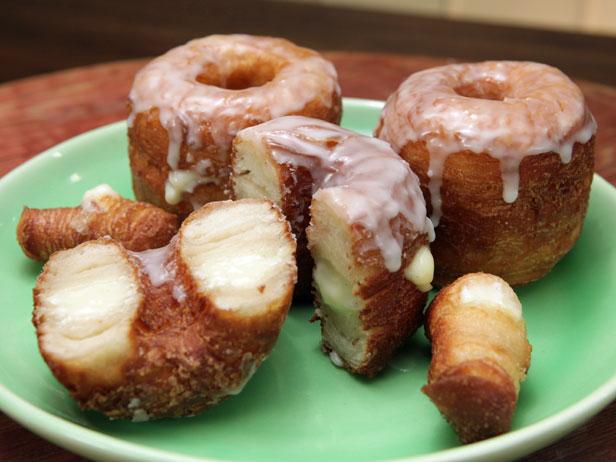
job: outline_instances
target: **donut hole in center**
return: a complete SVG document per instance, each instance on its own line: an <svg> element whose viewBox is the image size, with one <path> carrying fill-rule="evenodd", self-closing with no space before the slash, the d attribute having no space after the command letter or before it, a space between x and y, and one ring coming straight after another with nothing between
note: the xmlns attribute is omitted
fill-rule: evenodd
<svg viewBox="0 0 616 462"><path fill-rule="evenodd" d="M459 95L465 97L478 99L502 101L506 96L506 89L504 84L491 79L481 79L462 84L454 88L454 91Z"/></svg>
<svg viewBox="0 0 616 462"><path fill-rule="evenodd" d="M262 86L273 80L281 67L286 63L284 61L275 58L259 56L240 55L230 57L230 59L224 60L224 64L207 63L195 79L199 83L230 90L242 90Z"/></svg>

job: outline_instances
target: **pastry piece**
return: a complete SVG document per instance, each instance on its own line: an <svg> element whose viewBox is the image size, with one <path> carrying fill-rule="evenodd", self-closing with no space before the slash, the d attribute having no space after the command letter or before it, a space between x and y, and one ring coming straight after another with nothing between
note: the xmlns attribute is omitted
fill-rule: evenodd
<svg viewBox="0 0 616 462"><path fill-rule="evenodd" d="M24 208L17 229L17 239L25 255L34 260L46 261L55 251L72 248L84 242L106 236L111 237L122 244L128 250L139 251L165 246L178 231L178 217L150 204L125 199L115 192L105 183L85 192L80 206L74 207L39 209Z"/></svg>
<svg viewBox="0 0 616 462"><path fill-rule="evenodd" d="M456 432L463 443L470 443L501 434L509 430L516 405L520 386L530 365L531 346L528 341L520 303L515 293L504 280L496 276L483 273L473 273L462 277L440 291L428 310L426 320L426 332L432 343L432 356L427 385L422 388Z"/></svg>
<svg viewBox="0 0 616 462"><path fill-rule="evenodd" d="M281 207L289 220L298 241L298 260L301 283L308 284L314 260L313 282L316 295L316 318L321 320L324 351L330 352L333 362L355 373L372 376L380 371L394 352L418 328L432 279L433 264L428 245L432 229L417 179L406 163L384 142L349 131L323 121L290 115L243 130L236 136L232 161L232 184L236 197L268 198Z"/></svg>
<svg viewBox="0 0 616 462"><path fill-rule="evenodd" d="M128 418L137 421L163 417L193 415L240 391L272 349L287 313L296 277L295 242L279 209L267 201L212 202L190 216L167 247L141 252L128 252L116 241L108 239L87 242L73 249L55 253L46 264L34 290L34 321L41 353L57 379L66 386L82 408L97 410L113 418Z"/></svg>
<svg viewBox="0 0 616 462"><path fill-rule="evenodd" d="M525 62L485 62L472 64L456 64L427 70L411 75L387 101L375 132L378 137L389 142L418 175L437 231L432 248L436 264L435 284L443 285L466 273L480 271L499 275L512 285L524 284L542 277L571 249L580 234L587 207L593 172L596 123L586 105L580 89L560 71L547 65Z"/></svg>
<svg viewBox="0 0 616 462"><path fill-rule="evenodd" d="M137 73L129 96L131 112L128 129L130 162L134 191L137 198L157 205L184 217L206 202L228 198L229 154L233 138L239 130L284 115L301 114L338 123L341 115L341 98L335 67L314 51L299 47L284 39L243 35L214 35L189 42L154 60Z"/></svg>

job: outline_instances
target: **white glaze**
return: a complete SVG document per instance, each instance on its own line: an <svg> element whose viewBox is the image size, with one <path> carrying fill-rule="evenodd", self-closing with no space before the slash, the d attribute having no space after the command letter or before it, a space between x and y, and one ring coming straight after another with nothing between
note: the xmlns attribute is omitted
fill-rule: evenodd
<svg viewBox="0 0 616 462"><path fill-rule="evenodd" d="M429 176L429 188L432 200L432 220L436 226L442 213L440 191L444 163L449 154L462 151L486 153L500 161L503 185L503 201L513 203L518 196L519 166L524 156L552 152L558 153L563 163L570 162L574 143L587 143L596 131L596 122L587 107L580 89L558 69L542 64L527 62L491 61L474 64L457 64L430 69L411 75L388 100L382 112L377 133L378 137L391 143L396 151L400 152L408 142L424 141L430 155ZM462 96L455 89L467 85L480 88L485 85L498 88L500 100Z"/></svg>
<svg viewBox="0 0 616 462"><path fill-rule="evenodd" d="M104 211L102 208L104 206L98 201L103 197L107 196L111 196L120 197L108 184L101 184L85 192L82 199L81 205L81 209L88 213L94 213Z"/></svg>
<svg viewBox="0 0 616 462"><path fill-rule="evenodd" d="M242 357L241 364L241 378L239 382L232 388L227 389L225 394L230 395L237 395L243 390L245 386L250 380L256 371L258 367L258 365L255 359L251 353L247 353Z"/></svg>
<svg viewBox="0 0 616 462"><path fill-rule="evenodd" d="M391 220L399 216L411 223L419 233L426 233L433 239L433 227L426 215L426 208L417 177L403 160L385 142L349 131L327 122L299 116L286 116L242 131L238 136L268 145L276 163L307 167L310 171L313 179L314 198L326 194L346 211L348 223L359 223L372 234L374 243L381 252L386 268L393 273L401 267L404 235L397 228L391 226Z"/></svg>
<svg viewBox="0 0 616 462"><path fill-rule="evenodd" d="M84 194L80 206L84 213L80 213L74 214L69 223L69 227L81 234L84 234L88 232L92 215L107 212L105 201L100 201L104 197L120 197L108 184L101 184L84 192Z"/></svg>
<svg viewBox="0 0 616 462"><path fill-rule="evenodd" d="M133 411L132 422L138 423L141 422L145 422L149 420L149 415L146 410L142 409L136 409Z"/></svg>
<svg viewBox="0 0 616 462"><path fill-rule="evenodd" d="M181 283L177 282L173 285L172 290L172 295L175 300L179 303L183 303L186 299L187 295L184 287Z"/></svg>
<svg viewBox="0 0 616 462"><path fill-rule="evenodd" d="M186 142L189 149L202 147L202 127L207 126L214 142L208 147L209 155L225 163L235 134L244 127L301 110L311 101L315 100L330 108L340 95L336 72L332 64L320 57L317 53L295 47L285 40L243 35L213 35L191 41L184 45L173 49L151 62L136 75L129 97L133 111L127 121L131 126L137 114L158 108L160 124L167 130L169 140L167 157L170 173L167 181L165 199L169 204L178 204L184 192L191 192L200 183L221 183L226 172L224 168L215 170L209 165L201 170L187 155L186 160L190 165L179 173L184 179L191 175L190 181L178 181L175 171L179 169L182 143ZM206 66L213 64L220 74L221 86L234 70L236 58L247 55L262 57L266 62L275 59L284 63L272 80L262 86L235 90L200 83L195 80Z"/></svg>
<svg viewBox="0 0 616 462"><path fill-rule="evenodd" d="M138 260L141 271L147 276L154 287L158 287L168 283L172 284L171 291L172 297L180 304L184 303L187 296L185 287L176 279L176 265L168 261L169 253L172 247L173 241L166 246L156 249L151 249L139 252L128 252Z"/></svg>
<svg viewBox="0 0 616 462"><path fill-rule="evenodd" d="M335 366L340 368L344 366L344 362L340 356L336 351L332 350L329 354L329 357L331 361Z"/></svg>
<svg viewBox="0 0 616 462"><path fill-rule="evenodd" d="M175 278L175 272L169 269L166 261L169 254L170 246L169 245L156 249L152 249L139 252L130 252L130 254L137 258L140 264L141 269L149 278L153 286L157 287L168 282L173 282Z"/></svg>
<svg viewBox="0 0 616 462"><path fill-rule="evenodd" d="M462 286L458 288L459 292L460 302L463 305L471 305L500 310L512 316L517 319L522 319L522 309L521 304L517 296L511 287L503 280L497 276L486 274L477 274L472 277L466 276L462 282Z"/></svg>

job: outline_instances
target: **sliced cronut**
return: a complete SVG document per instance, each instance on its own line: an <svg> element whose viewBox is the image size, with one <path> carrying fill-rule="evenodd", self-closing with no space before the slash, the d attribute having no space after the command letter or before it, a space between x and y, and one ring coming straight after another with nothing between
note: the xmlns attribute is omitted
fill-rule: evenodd
<svg viewBox="0 0 616 462"><path fill-rule="evenodd" d="M425 208L417 180L408 167L385 143L343 129L332 124L303 117L284 117L239 132L234 142L231 181L236 199L250 197L271 200L281 208L289 220L298 243L297 258L299 277L298 290L305 291L313 286L315 294L316 316L321 322L323 338L322 347L336 364L358 374L373 376L383 368L393 353L419 326L432 276L431 257L427 246L429 238L424 228ZM382 197L371 197L370 187L364 191L352 181L370 181L372 165L385 170L390 165L399 173L391 187L397 189L392 194L408 194L403 198L422 221L420 229L399 213L385 223L386 232L397 233L401 242L399 268L388 268L381 251L375 243L381 236L357 220L350 218L349 201L342 195L357 194L357 201L387 201ZM387 191L390 186L386 184L375 196ZM376 170L374 178L382 173Z"/></svg>
<svg viewBox="0 0 616 462"><path fill-rule="evenodd" d="M67 387L83 409L96 409L111 417L138 420L171 416L192 415L240 391L272 349L287 313L296 279L295 244L287 223L278 208L269 201L243 200L210 203L189 216L167 248L131 253L109 238L84 243L74 249L58 252L51 257L37 281L34 293L35 306L33 318L42 355L58 380Z"/></svg>

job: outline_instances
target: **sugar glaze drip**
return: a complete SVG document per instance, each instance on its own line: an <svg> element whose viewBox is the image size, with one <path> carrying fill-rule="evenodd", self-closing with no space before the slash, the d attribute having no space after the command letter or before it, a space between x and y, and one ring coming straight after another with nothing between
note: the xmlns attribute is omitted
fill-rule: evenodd
<svg viewBox="0 0 616 462"><path fill-rule="evenodd" d="M208 165L204 170L186 159L191 167L180 170L181 147L184 140L190 148L197 149L202 146L202 127L207 125L212 138L208 149L212 157L225 161L228 157L231 143L238 131L255 123L299 111L314 99L319 100L325 107L331 107L340 91L334 66L314 52L296 47L283 39L237 35L214 35L191 41L154 60L137 73L129 95L132 111L127 123L131 126L137 114L156 108L161 125L166 129L168 136L167 162L170 170L165 189L165 200L172 205L180 203L183 192L191 192L198 184L209 183L222 184L227 170ZM196 79L209 66L216 66L223 86L227 77L233 73L236 60L247 55L256 56L264 60L274 59L282 63L273 80L260 86L236 90L201 83Z"/></svg>
<svg viewBox="0 0 616 462"><path fill-rule="evenodd" d="M378 137L391 143L398 153L410 142L424 142L430 156L428 175L432 206L432 221L436 227L442 214L440 192L445 161L450 154L462 151L488 154L500 162L503 186L503 200L511 204L518 198L519 166L525 156L551 152L558 153L563 163L571 161L574 143L587 143L596 132L596 122L586 105L580 89L558 69L547 65L529 62L490 61L476 64L455 64L426 70L411 75L386 102L376 133Z"/></svg>
<svg viewBox="0 0 616 462"><path fill-rule="evenodd" d="M240 135L243 139L250 139L255 143L265 143L271 150L273 157L278 163L305 167L312 173L314 198L327 198L344 209L349 223L359 223L372 234L374 243L380 251L387 269L391 272L399 270L402 263L403 235L399 227L392 226L391 221L400 215L420 232L428 234L431 241L434 236L432 223L426 215L426 208L417 177L403 160L383 141L346 130L327 122L299 116L289 116L280 118L243 130Z"/></svg>
<svg viewBox="0 0 616 462"><path fill-rule="evenodd" d="M148 278L153 287L158 287L171 284L171 294L176 301L181 304L186 300L186 291L181 282L176 277L176 265L172 258L172 254L177 242L177 237L174 237L168 245L160 248L146 250L138 252L130 251L128 252L135 260L138 263L140 271Z"/></svg>

